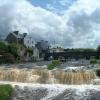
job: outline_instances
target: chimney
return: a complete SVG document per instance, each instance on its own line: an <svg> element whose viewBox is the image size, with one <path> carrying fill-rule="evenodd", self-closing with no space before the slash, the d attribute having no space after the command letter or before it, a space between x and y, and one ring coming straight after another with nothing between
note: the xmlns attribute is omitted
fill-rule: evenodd
<svg viewBox="0 0 100 100"><path fill-rule="evenodd" d="M13 33L17 35L19 34L19 31L14 31Z"/></svg>
<svg viewBox="0 0 100 100"><path fill-rule="evenodd" d="M24 39L27 35L27 33L23 33L23 34Z"/></svg>

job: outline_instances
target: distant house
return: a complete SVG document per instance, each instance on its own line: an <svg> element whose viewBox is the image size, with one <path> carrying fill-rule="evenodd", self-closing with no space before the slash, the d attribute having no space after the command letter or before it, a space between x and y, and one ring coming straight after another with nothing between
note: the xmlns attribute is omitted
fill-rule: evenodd
<svg viewBox="0 0 100 100"><path fill-rule="evenodd" d="M24 60L25 52L26 54L26 49L24 45L23 46L24 42L24 39L27 35L27 33L20 34L19 31L15 31L13 32L8 34L8 35L5 40L8 44L14 43L17 44L18 48L19 54L18 54L20 58L20 60Z"/></svg>
<svg viewBox="0 0 100 100"><path fill-rule="evenodd" d="M36 47L37 47L39 51L39 55L42 59L43 57L44 59L45 53L49 52L50 48L50 45L48 41L41 40L40 42L37 42Z"/></svg>
<svg viewBox="0 0 100 100"><path fill-rule="evenodd" d="M30 48L33 49L33 55L32 56L35 61L39 59L39 51L37 47L34 45L36 44L34 40L31 36L26 36L24 39L24 44L26 48Z"/></svg>
<svg viewBox="0 0 100 100"><path fill-rule="evenodd" d="M31 36L26 36L24 39L24 44L27 48L31 48L35 47L35 42Z"/></svg>
<svg viewBox="0 0 100 100"><path fill-rule="evenodd" d="M39 59L39 52L38 48L35 47L35 42L33 38L27 35L27 33L20 34L18 31L14 31L14 32L8 34L8 35L5 40L8 44L13 43L17 44L18 46L19 52L19 56L21 60L30 61L31 61L31 57L32 58L35 60ZM29 55L31 54L27 51L28 47L30 50L30 47L33 51L33 54Z"/></svg>
<svg viewBox="0 0 100 100"><path fill-rule="evenodd" d="M34 61L40 60L39 59L39 51L37 47L34 47L33 50L33 55Z"/></svg>
<svg viewBox="0 0 100 100"><path fill-rule="evenodd" d="M8 35L5 40L6 41L9 43L10 43L23 44L24 43L24 39L27 35L27 33L20 34L19 31L15 31L13 32L8 34Z"/></svg>
<svg viewBox="0 0 100 100"><path fill-rule="evenodd" d="M56 47L58 48L52 48L50 49L50 53L54 53L57 52L55 53L64 52L64 49L60 47Z"/></svg>

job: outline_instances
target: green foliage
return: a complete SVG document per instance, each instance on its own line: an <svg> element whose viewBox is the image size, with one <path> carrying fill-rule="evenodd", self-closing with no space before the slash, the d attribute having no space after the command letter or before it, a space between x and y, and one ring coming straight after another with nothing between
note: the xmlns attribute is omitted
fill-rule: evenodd
<svg viewBox="0 0 100 100"><path fill-rule="evenodd" d="M31 48L27 48L26 52L27 51L31 56L33 53L33 49Z"/></svg>
<svg viewBox="0 0 100 100"><path fill-rule="evenodd" d="M71 49L65 49L65 51L70 52L94 52L96 50L92 48L73 48Z"/></svg>
<svg viewBox="0 0 100 100"><path fill-rule="evenodd" d="M100 77L100 69L96 69L96 75Z"/></svg>
<svg viewBox="0 0 100 100"><path fill-rule="evenodd" d="M98 63L96 59L95 58L91 58L93 59L90 59L90 64L97 64Z"/></svg>
<svg viewBox="0 0 100 100"><path fill-rule="evenodd" d="M8 50L7 46L4 44L6 43L0 42L0 52L7 52Z"/></svg>
<svg viewBox="0 0 100 100"><path fill-rule="evenodd" d="M1 42L0 43L0 52L3 53L12 54L16 59L18 56L18 48L16 44L12 44L6 45L5 43Z"/></svg>
<svg viewBox="0 0 100 100"><path fill-rule="evenodd" d="M12 54L15 58L18 57L18 49L17 45L13 43L14 44L9 44L8 47L8 52Z"/></svg>
<svg viewBox="0 0 100 100"><path fill-rule="evenodd" d="M11 85L0 85L0 100L10 100L11 98L12 91L13 89Z"/></svg>
<svg viewBox="0 0 100 100"><path fill-rule="evenodd" d="M60 65L60 61L58 60L53 60L52 63L55 67L56 66Z"/></svg>
<svg viewBox="0 0 100 100"><path fill-rule="evenodd" d="M58 60L53 60L51 64L48 64L47 68L50 70L51 70L60 65L60 61Z"/></svg>
<svg viewBox="0 0 100 100"><path fill-rule="evenodd" d="M97 51L100 52L100 44L97 48Z"/></svg>

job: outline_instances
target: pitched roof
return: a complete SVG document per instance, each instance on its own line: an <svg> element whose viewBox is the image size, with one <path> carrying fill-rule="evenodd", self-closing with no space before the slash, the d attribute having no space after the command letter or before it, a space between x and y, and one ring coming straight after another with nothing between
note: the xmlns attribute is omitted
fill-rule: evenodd
<svg viewBox="0 0 100 100"><path fill-rule="evenodd" d="M15 34L14 32L12 33L16 38L23 39L24 37L24 35L22 34L17 33L19 34Z"/></svg>

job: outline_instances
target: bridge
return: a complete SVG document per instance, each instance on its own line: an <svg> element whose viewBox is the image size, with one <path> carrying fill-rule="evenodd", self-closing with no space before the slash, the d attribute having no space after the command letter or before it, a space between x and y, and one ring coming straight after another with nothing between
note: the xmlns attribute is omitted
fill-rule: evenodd
<svg viewBox="0 0 100 100"><path fill-rule="evenodd" d="M53 57L53 59L57 59L61 58L66 59L78 59L76 60L81 59L91 59L89 58L93 57L97 59L99 59L100 57L100 52L95 52L97 51L92 52L94 51L90 52L81 52L83 51L78 52L74 51L76 52L56 52L50 53L46 53L44 58L45 60L49 60L50 57Z"/></svg>

